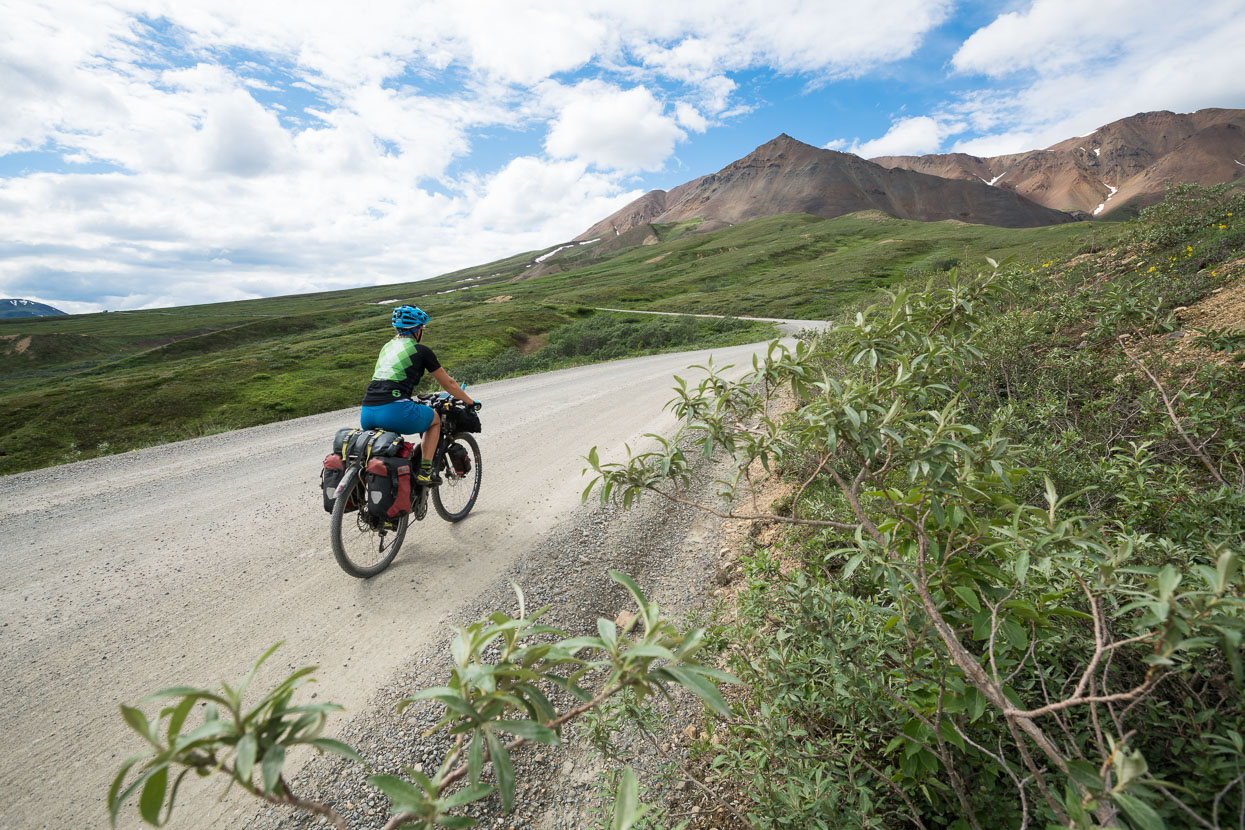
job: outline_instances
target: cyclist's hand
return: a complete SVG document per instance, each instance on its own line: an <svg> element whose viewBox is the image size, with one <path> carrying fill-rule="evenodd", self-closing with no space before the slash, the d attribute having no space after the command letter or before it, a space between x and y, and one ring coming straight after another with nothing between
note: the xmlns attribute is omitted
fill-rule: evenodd
<svg viewBox="0 0 1245 830"><path fill-rule="evenodd" d="M482 404L479 400L475 400L470 406L471 410L478 411L482 408Z"/></svg>

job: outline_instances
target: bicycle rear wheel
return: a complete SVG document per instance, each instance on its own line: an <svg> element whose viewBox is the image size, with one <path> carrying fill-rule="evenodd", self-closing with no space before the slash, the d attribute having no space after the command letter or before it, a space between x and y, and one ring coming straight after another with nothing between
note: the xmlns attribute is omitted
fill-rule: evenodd
<svg viewBox="0 0 1245 830"><path fill-rule="evenodd" d="M357 578L368 578L379 574L391 564L403 542L408 525L408 516L404 515L392 522L380 521L369 515L365 509L355 508L347 511L346 506L351 494L343 491L336 499L330 520L330 534L334 555L339 565L346 573ZM366 504L366 494L360 499L356 492L355 503Z"/></svg>
<svg viewBox="0 0 1245 830"><path fill-rule="evenodd" d="M457 522L466 517L473 508L479 492L482 475L482 465L479 447L473 436L468 432L455 436L452 442L465 448L470 468L465 474L459 475L454 468L448 449L443 455L441 475L442 483L433 489L431 494L434 507L439 515L446 521Z"/></svg>

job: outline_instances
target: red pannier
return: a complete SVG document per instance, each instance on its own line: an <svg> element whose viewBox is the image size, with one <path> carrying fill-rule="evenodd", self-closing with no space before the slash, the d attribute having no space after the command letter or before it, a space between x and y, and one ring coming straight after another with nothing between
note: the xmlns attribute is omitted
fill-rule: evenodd
<svg viewBox="0 0 1245 830"><path fill-rule="evenodd" d="M380 457L369 460L365 469L368 498L367 510L372 516L385 519L395 519L409 512L411 508L411 499L413 480L413 467L411 459L396 457Z"/></svg>

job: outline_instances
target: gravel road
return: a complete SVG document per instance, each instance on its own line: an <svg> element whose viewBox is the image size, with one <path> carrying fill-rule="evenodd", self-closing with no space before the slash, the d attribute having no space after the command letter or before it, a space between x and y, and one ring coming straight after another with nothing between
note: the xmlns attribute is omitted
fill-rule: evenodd
<svg viewBox="0 0 1245 830"><path fill-rule="evenodd" d="M662 406L671 396L671 375L708 358L708 351L630 359L482 385L471 390L482 400L484 481L477 508L465 522L449 526L432 515L411 530L394 566L371 581L352 580L337 567L329 550L327 517L320 505L317 473L335 430L354 421L352 409L0 478L0 732L11 742L0 760L4 828L106 827L104 795L116 767L139 746L116 709L170 684L214 685L222 678L236 681L269 644L285 641L257 682L266 685L298 666L320 664L316 695L358 711L377 698L413 655L445 643L448 622L476 609L482 596L496 596L504 577L550 555L551 533L568 533L570 517L580 514L582 456L595 444L604 457L620 458L625 442L642 446L644 433L670 431L675 420ZM235 826L254 806L244 799L207 797L191 782L172 823L179 828ZM714 350L714 363L750 366L756 346ZM572 558L559 580L587 580ZM119 827L140 827L131 807ZM601 567L591 577L607 591Z"/></svg>

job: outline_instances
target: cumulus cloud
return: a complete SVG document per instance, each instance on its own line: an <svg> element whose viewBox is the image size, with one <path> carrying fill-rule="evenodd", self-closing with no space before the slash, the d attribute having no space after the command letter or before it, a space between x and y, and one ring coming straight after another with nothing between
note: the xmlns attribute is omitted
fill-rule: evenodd
<svg viewBox="0 0 1245 830"><path fill-rule="evenodd" d="M829 149L847 150L865 158L898 155L918 155L937 152L946 137L962 130L964 125L944 122L929 116L916 116L895 121L886 134L879 138L848 146L846 141L841 140L825 145Z"/></svg>
<svg viewBox="0 0 1245 830"><path fill-rule="evenodd" d="M673 152L675 143L686 135L649 89L642 86L625 89L590 80L568 90L563 89L549 94L564 101L546 139L546 148L553 157L578 159L603 170L637 171L658 169Z"/></svg>

